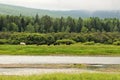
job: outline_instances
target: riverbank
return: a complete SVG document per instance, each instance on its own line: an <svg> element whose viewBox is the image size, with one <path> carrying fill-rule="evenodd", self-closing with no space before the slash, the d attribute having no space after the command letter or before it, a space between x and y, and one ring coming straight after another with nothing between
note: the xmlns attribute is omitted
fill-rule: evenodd
<svg viewBox="0 0 120 80"><path fill-rule="evenodd" d="M25 76L4 76L6 75L2 76L4 75L0 76L0 80L120 80L120 74L115 74L101 73L73 73L69 74L65 73L56 73L52 74L45 74L39 75Z"/></svg>
<svg viewBox="0 0 120 80"><path fill-rule="evenodd" d="M0 64L0 74L9 75L29 75L38 74L42 74L49 73L47 74L52 73L60 72L69 73L82 73L86 72L93 73L120 73L120 64L118 65L107 65L103 64L105 65L100 64L102 65L92 64L94 65L86 64Z"/></svg>
<svg viewBox="0 0 120 80"><path fill-rule="evenodd" d="M52 46L42 45L39 46L35 45L0 45L0 55L59 55L70 56L74 56L72 55L77 56L120 56L120 46L112 45L97 44L93 45L86 45L79 43L71 45L56 45L58 46L50 45Z"/></svg>

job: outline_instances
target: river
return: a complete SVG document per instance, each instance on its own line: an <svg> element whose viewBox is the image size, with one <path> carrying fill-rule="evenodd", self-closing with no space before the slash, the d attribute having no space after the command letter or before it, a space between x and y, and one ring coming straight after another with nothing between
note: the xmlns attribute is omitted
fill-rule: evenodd
<svg viewBox="0 0 120 80"><path fill-rule="evenodd" d="M120 64L120 57L92 57L78 56L0 56L0 64Z"/></svg>

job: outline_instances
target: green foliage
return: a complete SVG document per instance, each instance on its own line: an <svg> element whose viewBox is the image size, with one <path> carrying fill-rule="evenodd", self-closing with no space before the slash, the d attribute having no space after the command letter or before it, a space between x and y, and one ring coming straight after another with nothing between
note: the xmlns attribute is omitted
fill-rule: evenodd
<svg viewBox="0 0 120 80"><path fill-rule="evenodd" d="M84 45L94 45L96 43L93 41L89 42L85 42Z"/></svg>
<svg viewBox="0 0 120 80"><path fill-rule="evenodd" d="M82 27L81 32L86 33L88 32L88 29L86 27Z"/></svg>
<svg viewBox="0 0 120 80"><path fill-rule="evenodd" d="M61 40L57 40L56 43L59 44L66 44L67 45L74 44L76 42L73 40L67 39L63 39Z"/></svg>
<svg viewBox="0 0 120 80"><path fill-rule="evenodd" d="M13 44L16 45L20 44L20 41L16 40L11 40L10 39L9 44Z"/></svg>
<svg viewBox="0 0 120 80"><path fill-rule="evenodd" d="M78 33L84 33L93 32L91 33L98 32L120 32L120 28L119 23L120 25L120 20L116 18L109 18L101 19L97 17L92 17L85 19L80 18L78 19L70 17L70 16L66 18L63 17L59 18L54 18L47 15L39 17L39 16L37 13L35 17L28 17L20 15L20 16L1 15L0 16L0 31L3 32L22 32L39 33L43 33L64 32L73 33L71 32Z"/></svg>
<svg viewBox="0 0 120 80"><path fill-rule="evenodd" d="M26 27L25 32L27 32L34 33L35 31L34 25L33 27L32 24L28 24Z"/></svg>
<svg viewBox="0 0 120 80"><path fill-rule="evenodd" d="M89 55L93 56L97 55L98 57L98 55L115 56L120 56L120 46L112 45L97 44L95 45L86 45L79 43L75 43L77 44L68 45L70 46L62 45L57 46L51 45L52 46L44 45L39 46L35 45L24 45L26 46L20 45L0 45L0 54L3 55L57 55L55 56L62 55L74 55L72 56L78 55L80 56L87 55L85 56Z"/></svg>
<svg viewBox="0 0 120 80"><path fill-rule="evenodd" d="M44 34L34 33L18 33L8 32L10 33L5 32L1 32L0 35L0 39L4 39L8 41L8 42L5 43L10 44L19 44L21 42L25 42L27 44L36 44L40 45L45 44L53 44L58 40L62 40L66 42L64 43L65 45L68 39L68 43L72 44L70 43L72 43L71 39L72 40L76 42L89 42L94 41L94 43L110 44L111 44L116 41L119 41L120 39L120 33L110 33L106 32L102 33L95 32L97 33L62 33L64 32L56 33L48 33Z"/></svg>
<svg viewBox="0 0 120 80"><path fill-rule="evenodd" d="M12 23L9 24L7 30L4 31L6 31L9 30L7 31L14 32L18 32L18 25L16 25L16 24L12 22Z"/></svg>
<svg viewBox="0 0 120 80"><path fill-rule="evenodd" d="M4 39L0 39L0 44L7 44L8 42L8 40Z"/></svg>
<svg viewBox="0 0 120 80"><path fill-rule="evenodd" d="M117 42L113 42L114 45L120 45L120 41L115 41Z"/></svg>
<svg viewBox="0 0 120 80"><path fill-rule="evenodd" d="M47 37L46 35L46 41L48 45L55 43L55 40L53 36L52 35L48 35Z"/></svg>
<svg viewBox="0 0 120 80"><path fill-rule="evenodd" d="M0 39L9 39L11 37L11 33L7 32L9 33L4 32L0 32Z"/></svg>
<svg viewBox="0 0 120 80"><path fill-rule="evenodd" d="M26 39L26 43L29 44L38 44L39 45L46 44L46 39L43 35L31 34L33 35L28 35Z"/></svg>

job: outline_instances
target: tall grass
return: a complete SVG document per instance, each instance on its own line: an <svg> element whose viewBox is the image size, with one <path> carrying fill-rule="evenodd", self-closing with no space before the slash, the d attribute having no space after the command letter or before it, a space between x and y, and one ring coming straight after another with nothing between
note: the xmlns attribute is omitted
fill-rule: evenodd
<svg viewBox="0 0 120 80"><path fill-rule="evenodd" d="M91 73L74 74L66 74L62 73L58 73L56 74L48 74L40 75L26 76L0 76L0 80L120 80L120 74L107 74L93 73L89 74Z"/></svg>
<svg viewBox="0 0 120 80"><path fill-rule="evenodd" d="M40 46L32 45L0 45L0 54L3 55L107 55L120 56L120 46L112 45L106 45L100 44L96 45L98 44L92 45L86 45L80 44L76 43L78 44L68 45L59 45L55 46L53 45L49 46L45 45Z"/></svg>

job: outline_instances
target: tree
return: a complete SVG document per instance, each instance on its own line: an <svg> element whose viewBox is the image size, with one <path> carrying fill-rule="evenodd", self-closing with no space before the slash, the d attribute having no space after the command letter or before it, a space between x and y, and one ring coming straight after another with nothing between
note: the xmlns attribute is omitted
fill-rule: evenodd
<svg viewBox="0 0 120 80"><path fill-rule="evenodd" d="M91 32L92 27L93 29L92 25L93 27L92 22L92 18L90 18L84 21L84 26L86 26L82 29L87 28L89 33L90 32Z"/></svg>
<svg viewBox="0 0 120 80"><path fill-rule="evenodd" d="M67 26L65 32L70 32L70 28L71 27Z"/></svg>
<svg viewBox="0 0 120 80"><path fill-rule="evenodd" d="M36 14L34 23L39 23L39 16L40 15Z"/></svg>
<svg viewBox="0 0 120 80"><path fill-rule="evenodd" d="M88 29L86 27L82 27L81 32L86 33L88 32Z"/></svg>
<svg viewBox="0 0 120 80"><path fill-rule="evenodd" d="M3 24L3 20L4 21L2 17L0 17L0 31L2 31Z"/></svg>
<svg viewBox="0 0 120 80"><path fill-rule="evenodd" d="M41 23L44 27L44 29L46 33L50 32L50 28L52 25L52 18L51 17L46 15L47 16L43 16L41 19Z"/></svg>
<svg viewBox="0 0 120 80"><path fill-rule="evenodd" d="M69 16L67 19L67 24L66 22L67 26L71 27L70 28L70 32L75 32L76 28L75 20L73 19Z"/></svg>
<svg viewBox="0 0 120 80"><path fill-rule="evenodd" d="M29 23L26 28L25 31L26 32L34 33L35 31L35 30L34 26L30 23Z"/></svg>
<svg viewBox="0 0 120 80"><path fill-rule="evenodd" d="M59 30L61 33L65 25L65 21L63 17L61 17L59 21Z"/></svg>
<svg viewBox="0 0 120 80"><path fill-rule="evenodd" d="M53 25L54 32L60 32L60 28L59 19L57 17L55 20L54 18Z"/></svg>
<svg viewBox="0 0 120 80"><path fill-rule="evenodd" d="M40 27L37 22L34 26L35 30L35 32L38 32L36 33L40 32Z"/></svg>
<svg viewBox="0 0 120 80"><path fill-rule="evenodd" d="M81 30L83 26L83 21L81 17L80 16L77 22L77 25L76 32L79 32L77 33L81 32Z"/></svg>
<svg viewBox="0 0 120 80"><path fill-rule="evenodd" d="M18 32L18 26L14 23L10 23L9 27L9 31L16 32Z"/></svg>
<svg viewBox="0 0 120 80"><path fill-rule="evenodd" d="M82 19L80 16L78 19L70 17L70 16L66 18L65 17L57 18L53 18L47 15L40 17L39 16L37 13L36 16L32 17L28 16L24 16L20 15L21 16L5 15L0 15L0 32L4 31L9 32L9 31L18 32L22 32L26 31L27 28L29 24L29 28L31 25L32 27L31 26L32 31L28 30L27 31L41 33L49 33L56 32L54 33L61 32L71 32L69 33L74 32L74 33L87 32L94 32L92 33L97 32L120 32L120 19L116 18L107 18L101 19L98 17L91 17L86 19Z"/></svg>
<svg viewBox="0 0 120 80"><path fill-rule="evenodd" d="M26 25L24 17L22 17L21 21L20 25L21 24L20 28L20 32L24 32L25 30Z"/></svg>

